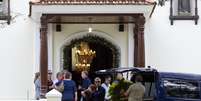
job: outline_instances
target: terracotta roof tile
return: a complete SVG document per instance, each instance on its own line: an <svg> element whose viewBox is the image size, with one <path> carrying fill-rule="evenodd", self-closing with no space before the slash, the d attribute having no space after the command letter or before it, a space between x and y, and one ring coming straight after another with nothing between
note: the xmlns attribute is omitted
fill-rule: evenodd
<svg viewBox="0 0 201 101"><path fill-rule="evenodd" d="M32 0L32 4L45 5L144 5L153 4L155 3L154 0ZM35 1L40 1L38 2L33 2Z"/></svg>

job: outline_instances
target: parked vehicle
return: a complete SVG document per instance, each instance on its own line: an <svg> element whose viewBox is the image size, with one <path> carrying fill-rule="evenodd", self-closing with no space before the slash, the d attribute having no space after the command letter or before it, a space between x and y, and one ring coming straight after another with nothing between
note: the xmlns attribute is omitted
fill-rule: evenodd
<svg viewBox="0 0 201 101"><path fill-rule="evenodd" d="M105 75L109 74L114 76L117 73L124 73L122 74L126 75L126 79L133 81L135 74L140 73L143 77L143 83L146 89L145 98L144 96L144 101L201 101L201 75L191 74L179 73L163 72L159 72L155 69L151 68L142 68L132 67L129 67L125 68L111 68L113 69L102 70L96 71L96 74L101 75Z"/></svg>

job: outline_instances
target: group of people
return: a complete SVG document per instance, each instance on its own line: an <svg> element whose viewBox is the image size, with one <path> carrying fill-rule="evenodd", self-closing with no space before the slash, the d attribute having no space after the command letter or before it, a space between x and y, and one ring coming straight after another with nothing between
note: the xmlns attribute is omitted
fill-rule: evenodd
<svg viewBox="0 0 201 101"><path fill-rule="evenodd" d="M94 82L93 84L91 80L88 76L88 72L86 71L82 71L81 74L82 81L81 84L77 85L76 85L75 81L72 80L72 76L71 72L67 71L61 71L63 72L58 72L56 76L57 78L56 80L52 81L51 78L51 74L50 76L50 80L48 75L48 90L50 90L54 88L57 89L62 85L64 87L62 91L60 91L62 94L62 101L111 101L111 97L109 94L109 90L112 78L110 76L106 76L103 83L101 82L101 78L97 77L93 80ZM142 77L141 75L137 75L135 78L135 83L134 83L124 92L124 96L128 97L128 101L143 101L143 97L145 92L145 88L141 82L142 81ZM37 100L40 99L40 75L38 72L34 80L35 86L35 95ZM123 76L120 72L118 75L117 73L117 79L112 82L114 83L118 83L122 78L123 80ZM78 92L80 92L81 97L78 97Z"/></svg>
<svg viewBox="0 0 201 101"><path fill-rule="evenodd" d="M86 71L82 71L81 73L82 81L81 85L79 85L77 86L75 82L72 79L72 75L71 73L67 71L68 72L63 73L64 78L63 79L59 79L57 83L55 83L55 88L59 87L62 83L64 87L64 90L60 93L62 93L62 101L79 101L77 100L84 101L106 101L108 100L106 96L106 90L110 88L109 87L110 82L107 81L112 79L109 77L106 78L105 83L103 83L104 87L102 87L101 80L101 78L97 77L94 79L94 83L93 84L88 76L88 72ZM78 99L78 92L79 90L81 94L81 98Z"/></svg>
<svg viewBox="0 0 201 101"><path fill-rule="evenodd" d="M35 99L38 100L39 100L42 94L41 93L41 83L40 72L36 72L38 73L35 73L34 83L35 87ZM57 75L57 78L60 78L55 80L56 81L52 81L52 77L51 79L52 75L52 72L50 71L48 71L48 81L47 90L48 92L54 88L55 88L55 83L58 82L59 79L61 80L62 78L61 79L62 75L61 73L61 75Z"/></svg>

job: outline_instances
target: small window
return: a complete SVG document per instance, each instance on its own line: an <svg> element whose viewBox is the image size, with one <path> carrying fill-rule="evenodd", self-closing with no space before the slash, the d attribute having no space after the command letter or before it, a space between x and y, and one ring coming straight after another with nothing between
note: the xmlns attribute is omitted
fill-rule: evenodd
<svg viewBox="0 0 201 101"><path fill-rule="evenodd" d="M4 14L3 13L4 8L3 7L3 0L0 0L0 15Z"/></svg>
<svg viewBox="0 0 201 101"><path fill-rule="evenodd" d="M178 0L178 15L181 16L190 16L191 14L191 4L190 0Z"/></svg>
<svg viewBox="0 0 201 101"><path fill-rule="evenodd" d="M199 17L198 15L198 11L197 0L170 0L170 18L169 16L171 23L171 25L173 25L173 21L176 20L194 20L196 25L198 22Z"/></svg>
<svg viewBox="0 0 201 101"><path fill-rule="evenodd" d="M199 89L199 85L198 82L194 81L181 80L173 79L164 79L163 81L166 93L166 96L171 97L185 98L192 99L199 99L200 97Z"/></svg>
<svg viewBox="0 0 201 101"><path fill-rule="evenodd" d="M7 23L10 24L11 17L10 12L10 0L0 0L0 20L7 20Z"/></svg>
<svg viewBox="0 0 201 101"><path fill-rule="evenodd" d="M3 0L0 0L0 12L2 10L2 6Z"/></svg>
<svg viewBox="0 0 201 101"><path fill-rule="evenodd" d="M195 1L193 0L173 0L172 3L173 16L191 16L195 13L193 11L195 10L192 8L195 8Z"/></svg>

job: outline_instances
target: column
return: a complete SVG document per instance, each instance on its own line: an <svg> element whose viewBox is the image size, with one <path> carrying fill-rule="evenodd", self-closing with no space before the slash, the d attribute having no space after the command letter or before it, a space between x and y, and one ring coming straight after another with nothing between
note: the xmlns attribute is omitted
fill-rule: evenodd
<svg viewBox="0 0 201 101"><path fill-rule="evenodd" d="M41 82L41 97L44 98L45 98L45 94L47 93L47 82L48 66L48 57L47 42L47 17L46 15L42 15L40 20L41 20L40 36L40 44L41 42L40 47L40 66Z"/></svg>
<svg viewBox="0 0 201 101"><path fill-rule="evenodd" d="M144 31L145 17L142 15L140 15L140 16L136 18L136 21L134 29L134 66L137 67L145 67L145 52L144 37Z"/></svg>
<svg viewBox="0 0 201 101"><path fill-rule="evenodd" d="M133 60L134 62L134 56L133 58L134 54L133 51L134 53L134 43L133 45L134 41L134 38L133 40L134 35L133 32L134 24L133 23L129 23L128 26L128 55L127 53L128 59L128 67L133 67L134 63Z"/></svg>

